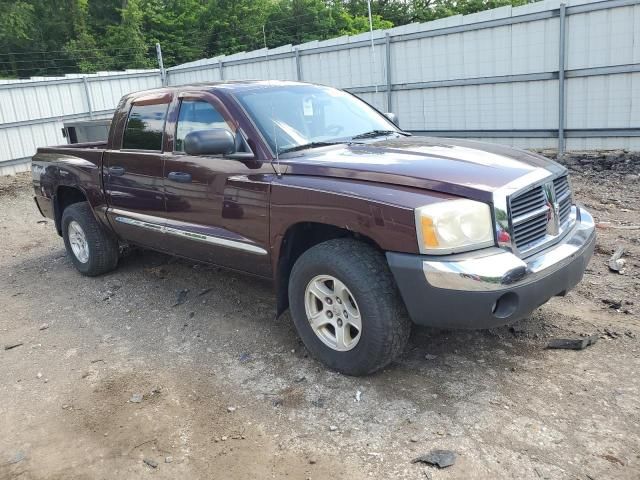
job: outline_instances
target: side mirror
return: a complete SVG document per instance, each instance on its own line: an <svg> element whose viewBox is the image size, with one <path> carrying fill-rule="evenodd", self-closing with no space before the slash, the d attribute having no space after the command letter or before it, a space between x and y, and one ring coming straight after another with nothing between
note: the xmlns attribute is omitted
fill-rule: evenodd
<svg viewBox="0 0 640 480"><path fill-rule="evenodd" d="M398 123L398 117L395 113L389 112L385 112L384 115L387 119L391 121L394 125L399 126Z"/></svg>
<svg viewBox="0 0 640 480"><path fill-rule="evenodd" d="M219 155L217 154L228 155L234 153L236 149L234 136L229 130L220 128L198 131L187 134L184 140L184 152L190 155Z"/></svg>

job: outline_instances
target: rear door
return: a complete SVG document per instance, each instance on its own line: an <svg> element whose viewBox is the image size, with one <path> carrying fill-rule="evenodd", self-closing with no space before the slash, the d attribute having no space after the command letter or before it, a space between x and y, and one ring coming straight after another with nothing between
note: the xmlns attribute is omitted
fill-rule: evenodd
<svg viewBox="0 0 640 480"><path fill-rule="evenodd" d="M103 175L105 188L109 204L108 217L113 228L120 237L135 244L159 249L163 248L162 231L164 226L165 198L163 183L163 159L162 150L167 112L172 97L168 92L135 98L128 101L124 108L129 110L127 116L114 130L113 136L110 140L112 148L105 152Z"/></svg>
<svg viewBox="0 0 640 480"><path fill-rule="evenodd" d="M270 180L275 173L269 162L252 161L245 162L220 155L202 156L187 155L184 151L183 144L185 136L192 131L216 128L226 128L235 135L244 135L239 130L239 124L215 95L208 92L197 91L182 93L174 99L171 117L167 125L164 184L167 210L166 215L167 247L175 254L265 276L269 276L271 270L268 252L268 201Z"/></svg>

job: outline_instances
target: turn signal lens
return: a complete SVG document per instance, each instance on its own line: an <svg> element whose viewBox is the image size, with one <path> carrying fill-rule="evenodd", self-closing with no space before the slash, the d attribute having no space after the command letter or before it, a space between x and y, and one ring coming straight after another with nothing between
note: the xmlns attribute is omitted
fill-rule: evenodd
<svg viewBox="0 0 640 480"><path fill-rule="evenodd" d="M438 246L438 241L432 219L428 217L422 217L421 219L423 236L425 245L429 246L430 248L434 248Z"/></svg>
<svg viewBox="0 0 640 480"><path fill-rule="evenodd" d="M484 203L463 199L439 202L416 209L416 223L420 252L427 254L442 254L460 252L493 245L494 241L491 216L489 206Z"/></svg>

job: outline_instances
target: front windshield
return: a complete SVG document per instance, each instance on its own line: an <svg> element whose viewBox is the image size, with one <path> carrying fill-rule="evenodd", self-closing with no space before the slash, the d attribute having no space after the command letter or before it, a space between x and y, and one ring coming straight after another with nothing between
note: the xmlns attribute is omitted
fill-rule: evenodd
<svg viewBox="0 0 640 480"><path fill-rule="evenodd" d="M281 153L294 147L317 143L345 141L359 135L374 131L398 131L397 127L377 111L364 102L345 92L325 86L289 84L291 85L269 85L236 92L235 96L253 119L273 150Z"/></svg>

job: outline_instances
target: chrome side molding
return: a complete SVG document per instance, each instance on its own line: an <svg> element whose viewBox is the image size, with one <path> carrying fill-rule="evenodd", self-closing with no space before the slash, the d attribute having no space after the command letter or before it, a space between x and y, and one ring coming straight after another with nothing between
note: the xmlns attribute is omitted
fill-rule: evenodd
<svg viewBox="0 0 640 480"><path fill-rule="evenodd" d="M214 245L233 249L247 252L259 255L266 255L268 252L264 248L240 241L193 232L150 222L119 215L115 217L115 221L126 224L159 232L181 237Z"/></svg>

